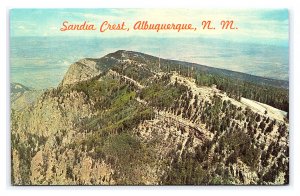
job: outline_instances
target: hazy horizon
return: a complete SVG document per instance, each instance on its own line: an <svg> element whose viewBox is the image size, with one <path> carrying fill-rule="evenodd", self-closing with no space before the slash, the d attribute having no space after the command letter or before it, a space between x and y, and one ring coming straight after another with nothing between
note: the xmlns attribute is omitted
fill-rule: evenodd
<svg viewBox="0 0 300 196"><path fill-rule="evenodd" d="M176 9L11 9L10 14L10 65L11 81L20 83L35 88L42 88L55 87L62 79L69 65L83 58L99 58L107 54L121 49L141 52L164 58L191 62L218 68L226 69L274 79L288 80L289 73L289 14L287 9L244 9L240 10L224 9L220 10ZM185 23L189 22L199 26L202 20L211 20L216 22L222 20L234 20L239 29L234 31L227 30L184 32L169 31L163 32L148 31L110 32L106 33L75 31L62 32L58 30L65 19L75 24L86 21L100 25L101 21L108 20L113 23L118 23L125 20L129 26L137 20L148 20L154 23Z"/></svg>
<svg viewBox="0 0 300 196"><path fill-rule="evenodd" d="M83 58L99 58L109 53L119 50L128 50L145 53L163 58L191 62L218 68L226 69L263 77L284 80L288 80L288 47L280 46L275 47L267 45L236 43L211 39L207 40L176 38L161 39L159 38L150 38L146 39L137 37L132 39L114 38L107 38L103 39L97 38L84 39L78 38L69 38L49 37L45 38L33 37L26 39L19 38L11 39L11 51L10 55L11 73L11 81L20 83L35 88L45 88L57 86L62 79L69 66L73 63Z"/></svg>

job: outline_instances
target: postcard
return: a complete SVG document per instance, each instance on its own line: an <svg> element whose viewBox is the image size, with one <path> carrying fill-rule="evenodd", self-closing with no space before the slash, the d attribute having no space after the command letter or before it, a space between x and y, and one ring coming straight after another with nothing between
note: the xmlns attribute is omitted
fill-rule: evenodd
<svg viewBox="0 0 300 196"><path fill-rule="evenodd" d="M10 9L10 93L11 185L209 185L289 185L289 11L284 9L114 9Z"/></svg>

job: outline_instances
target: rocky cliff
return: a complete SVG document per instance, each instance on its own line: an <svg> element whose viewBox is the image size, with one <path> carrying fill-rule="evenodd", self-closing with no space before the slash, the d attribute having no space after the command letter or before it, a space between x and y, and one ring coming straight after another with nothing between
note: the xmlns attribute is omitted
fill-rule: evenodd
<svg viewBox="0 0 300 196"><path fill-rule="evenodd" d="M287 89L240 80L240 85L236 85L235 78L204 71L197 67L140 53L127 51L118 51L97 59L84 59L71 65L64 78L57 88L48 90L39 95L34 101L22 108L17 106L11 112L12 174L12 184L17 185L164 185L172 184L209 185L223 184L246 185L280 185L289 183L289 170L288 111L276 112L288 107L288 96ZM265 92L259 96L254 93Z"/></svg>

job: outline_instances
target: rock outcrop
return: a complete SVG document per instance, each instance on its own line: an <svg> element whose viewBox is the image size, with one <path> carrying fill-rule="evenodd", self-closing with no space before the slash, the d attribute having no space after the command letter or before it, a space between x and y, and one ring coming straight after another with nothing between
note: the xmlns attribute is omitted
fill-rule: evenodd
<svg viewBox="0 0 300 196"><path fill-rule="evenodd" d="M288 137L289 123L285 112L278 112L271 106L264 105L265 112L257 111L257 107L249 107L250 93L261 89L261 84L245 82L244 88L232 86L229 78L223 79L221 75L215 75L201 71L191 74L189 66L184 63L178 66L178 62L129 51L118 51L97 59L84 59L71 65L60 85L56 88L44 91L33 101L18 110L12 108L11 121L12 163L12 184L17 185L167 185L171 184L208 185L228 184L239 185L280 185L289 183L289 144ZM286 89L263 86L266 93L268 88L278 91L277 97L267 96L270 100L264 99L263 94L260 99L272 103L282 103L279 108L284 108ZM242 96L248 96L246 105ZM12 105L16 104L14 99Z"/></svg>

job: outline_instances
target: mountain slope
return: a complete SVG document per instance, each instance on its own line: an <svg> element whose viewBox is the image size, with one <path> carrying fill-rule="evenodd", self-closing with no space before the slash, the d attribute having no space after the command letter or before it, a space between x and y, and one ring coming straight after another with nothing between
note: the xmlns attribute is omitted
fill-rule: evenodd
<svg viewBox="0 0 300 196"><path fill-rule="evenodd" d="M18 83L12 83L10 84L11 88L10 91L11 105L11 109L14 110L22 110L30 105L33 105L38 98L44 92L41 90L35 90Z"/></svg>
<svg viewBox="0 0 300 196"><path fill-rule="evenodd" d="M285 89L245 83L244 88L229 86L231 80L224 77L196 71L197 76L191 74L192 66L186 69L171 61L139 53L126 51L118 51L97 59L85 59L71 65L62 82L56 89L46 90L35 103L20 111L14 111L11 116L12 146L12 184L17 185L108 185L123 184L137 185L198 184L202 185L229 184L287 184L289 179L288 166L289 160L288 119L270 113L275 110L272 106L265 107L267 112L259 112L243 102L242 96L250 94L257 89L263 89L267 95L269 89L279 91L277 97L268 96L267 100L273 103L284 103ZM211 85L210 81L224 85Z"/></svg>

